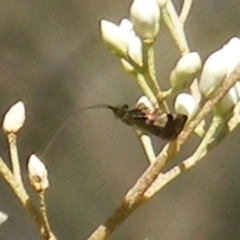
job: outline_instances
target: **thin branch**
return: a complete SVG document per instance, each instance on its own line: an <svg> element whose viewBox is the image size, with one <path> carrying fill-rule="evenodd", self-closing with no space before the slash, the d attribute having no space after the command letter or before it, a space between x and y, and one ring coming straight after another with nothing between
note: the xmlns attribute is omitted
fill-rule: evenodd
<svg viewBox="0 0 240 240"><path fill-rule="evenodd" d="M43 220L41 216L41 215L32 203L28 195L25 190L25 189L22 188L16 180L12 173L9 169L8 167L2 159L1 157L0 159L0 173L13 191L14 193L22 204L28 211L31 216L32 216L41 234L42 232L43 228L42 222L43 224Z"/></svg>
<svg viewBox="0 0 240 240"><path fill-rule="evenodd" d="M157 81L155 69L154 50L153 45L151 44L143 43L142 50L143 54L143 71L142 73L147 83L155 96L161 95L162 92L159 85ZM158 103L161 112L166 113L169 111L168 108L167 104L162 98Z"/></svg>
<svg viewBox="0 0 240 240"><path fill-rule="evenodd" d="M200 112L199 112L194 120L190 122L190 124L182 131L178 137L177 146L177 152L189 136L203 119L211 112L214 107L226 94L233 85L239 80L240 74L240 63L235 70L225 79L221 87L219 88L221 89L218 94L207 101L202 108Z"/></svg>
<svg viewBox="0 0 240 240"><path fill-rule="evenodd" d="M214 97L206 102L202 109L198 114L194 120L190 123L188 127L184 129L176 141L166 144L154 163L147 168L147 169L132 188L126 195L122 203L104 224L100 225L93 233L87 240L103 240L107 238L127 217L145 201L144 195L147 190L153 183L157 178L168 160L172 159L175 155L180 149L183 144L198 125L202 119L206 117L214 107L216 103L220 101L232 86L238 81L240 74L240 64L231 75L226 78L221 88L221 91ZM196 155L195 155L185 160L178 168L173 168L171 174L172 179L179 175L180 175L181 169L187 169L194 165L195 161ZM206 152L199 157L203 159L203 157Z"/></svg>
<svg viewBox="0 0 240 240"><path fill-rule="evenodd" d="M152 90L155 96L160 91L160 87L156 79L155 69L154 56L154 51L152 43L151 44L145 43L143 42L142 46L143 64L143 70L142 72L145 77L147 82L148 82L149 86Z"/></svg>
<svg viewBox="0 0 240 240"><path fill-rule="evenodd" d="M181 56L189 52L189 49L188 44L184 30L184 22L182 22L178 16L175 8L171 0L168 0L166 4L161 6L160 5L162 12L163 19L165 23L168 28L170 33L176 44L180 52ZM200 96L200 92L198 86L196 78L191 85L190 87L191 93L198 103ZM184 18L187 17L189 10L190 12L191 4L192 0L185 0L182 11L182 15L183 13L185 14Z"/></svg>
<svg viewBox="0 0 240 240"><path fill-rule="evenodd" d="M24 188L21 175L21 171L20 166L18 153L17 144L17 135L14 133L10 133L6 135L8 136L7 137L9 146L10 157L12 165L13 173L14 176L16 180L20 186L20 187Z"/></svg>
<svg viewBox="0 0 240 240"><path fill-rule="evenodd" d="M183 25L178 16L173 4L171 0L168 0L166 4L162 6L161 7L161 8L163 19L168 28L170 33L176 44L181 54L182 55L183 55L189 52L189 49L184 31Z"/></svg>
<svg viewBox="0 0 240 240"><path fill-rule="evenodd" d="M172 157L169 150L171 149L171 143L168 143L164 148L160 154L155 162L151 165L148 168L133 187L126 195L122 203L115 211L106 222L98 227L88 239L89 240L103 240L110 236L113 231L136 209L142 204L142 196L147 189L156 178L166 162L161 160Z"/></svg>
<svg viewBox="0 0 240 240"><path fill-rule="evenodd" d="M147 96L150 101L153 105L156 105L157 101L157 100L151 89L147 83L143 75L144 74L139 73L135 73L137 74L134 74L134 76L140 88L144 94L145 95Z"/></svg>
<svg viewBox="0 0 240 240"><path fill-rule="evenodd" d="M180 21L184 24L187 19L188 16L191 9L193 0L184 0L183 6L179 17Z"/></svg>
<svg viewBox="0 0 240 240"><path fill-rule="evenodd" d="M199 162L212 150L220 144L226 135L234 130L239 124L239 120L240 116L238 112L237 114L232 117L228 123L228 131L224 134L220 133L221 137L219 139L218 137L213 141L206 145L204 150L202 154L197 159L195 154L185 160L177 166L173 167L172 169L167 172L163 174L160 174L156 181L153 184L145 193L144 196L146 200L152 197L153 196L169 183L171 182L178 177L188 170L189 170L193 167Z"/></svg>
<svg viewBox="0 0 240 240"><path fill-rule="evenodd" d="M43 226L44 230L43 234L46 240L57 240L52 231L51 230L47 214L47 212L45 200L45 191L41 191L38 195L39 195L40 209L41 215L42 213L43 222Z"/></svg>
<svg viewBox="0 0 240 240"><path fill-rule="evenodd" d="M188 163L189 168L196 165L196 163L202 159L208 152L208 147L211 142L215 142L213 137L218 130L221 126L225 119L220 116L214 116L213 120L210 126L203 139L196 150L192 155L188 160L190 162L190 158L191 160L191 167L189 163ZM167 183L171 182L173 175L172 174L166 175L168 174L160 174L158 177L148 189L144 194L144 196L145 200L149 199L152 197L164 187ZM170 173L171 171L175 174L179 174L174 177L176 177L180 175L181 174L182 166L184 166L183 170L187 168L184 164L185 160L178 166L178 170L177 172L174 166L174 170L169 170Z"/></svg>
<svg viewBox="0 0 240 240"><path fill-rule="evenodd" d="M147 134L139 133L139 131L137 131L137 134L141 142L147 157L150 164L153 164L156 160L156 155L154 151L151 139Z"/></svg>

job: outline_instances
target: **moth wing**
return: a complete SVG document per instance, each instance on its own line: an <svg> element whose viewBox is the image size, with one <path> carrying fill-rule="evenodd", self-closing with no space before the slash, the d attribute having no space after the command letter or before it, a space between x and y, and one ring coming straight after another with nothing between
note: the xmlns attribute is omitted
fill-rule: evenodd
<svg viewBox="0 0 240 240"><path fill-rule="evenodd" d="M159 137L166 140L172 140L176 139L176 138L183 129L185 124L187 120L187 116L183 114L167 114L167 120L163 129Z"/></svg>

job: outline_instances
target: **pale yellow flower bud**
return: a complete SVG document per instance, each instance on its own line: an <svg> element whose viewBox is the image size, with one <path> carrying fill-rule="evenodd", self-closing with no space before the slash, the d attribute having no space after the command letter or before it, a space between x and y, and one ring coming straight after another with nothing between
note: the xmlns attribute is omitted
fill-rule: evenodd
<svg viewBox="0 0 240 240"><path fill-rule="evenodd" d="M0 212L0 225L7 221L8 217L9 216L1 211Z"/></svg>
<svg viewBox="0 0 240 240"><path fill-rule="evenodd" d="M219 87L222 83L226 76L228 71L228 61L226 53L227 52L222 49L219 50L211 54L207 59L203 67L202 73L200 79L199 86L201 93L207 97L211 96Z"/></svg>
<svg viewBox="0 0 240 240"><path fill-rule="evenodd" d="M25 121L25 107L23 103L24 102L19 101L11 107L5 115L4 117L3 124L3 130L8 133L17 133L19 130L23 125Z"/></svg>
<svg viewBox="0 0 240 240"><path fill-rule="evenodd" d="M231 111L232 111L235 106L240 100L240 82L237 82L228 92L224 97L218 104L216 107L216 110L217 114L224 115L225 115Z"/></svg>
<svg viewBox="0 0 240 240"><path fill-rule="evenodd" d="M202 65L201 59L198 53L196 52L191 52L181 57L178 61L175 67L170 76L170 83L173 88L176 89L180 90L184 88L189 87L192 82L196 77L200 70Z"/></svg>
<svg viewBox="0 0 240 240"><path fill-rule="evenodd" d="M151 112L155 111L154 110L154 108L152 104L148 98L148 97L144 95L140 97L137 102L136 106L139 108L144 108L145 110L149 110Z"/></svg>
<svg viewBox="0 0 240 240"><path fill-rule="evenodd" d="M35 191L37 192L41 192L46 190L49 186L48 173L46 167L39 158L37 158L35 154L32 154L29 159L28 164L28 174L30 183Z"/></svg>
<svg viewBox="0 0 240 240"><path fill-rule="evenodd" d="M126 57L127 55L127 36L125 31L123 30L117 25L109 21L105 20L101 20L100 25L101 35L104 42L109 49L111 51L115 54L121 57Z"/></svg>
<svg viewBox="0 0 240 240"><path fill-rule="evenodd" d="M134 28L137 34L143 41L148 42L153 42L157 35L159 30L160 20L160 10L156 0L134 0L131 6L130 11L130 16L132 23L133 21Z"/></svg>
<svg viewBox="0 0 240 240"><path fill-rule="evenodd" d="M175 106L174 104L175 111L179 114L187 115L188 117L189 118L194 115L194 114L198 109L199 107L197 103L193 97L192 95L186 93L182 93L178 95L175 101Z"/></svg>

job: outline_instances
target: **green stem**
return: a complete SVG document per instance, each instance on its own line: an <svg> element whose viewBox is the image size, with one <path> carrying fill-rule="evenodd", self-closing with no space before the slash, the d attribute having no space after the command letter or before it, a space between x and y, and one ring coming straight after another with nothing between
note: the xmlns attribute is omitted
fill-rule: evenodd
<svg viewBox="0 0 240 240"><path fill-rule="evenodd" d="M182 23L186 23L184 22L186 21L188 16L191 9L192 4L193 0L184 0L183 6L180 14L179 18Z"/></svg>
<svg viewBox="0 0 240 240"><path fill-rule="evenodd" d="M154 107L157 103L157 101L156 97L147 83L143 75L139 73L135 74L134 74L138 84L144 95L146 95Z"/></svg>
<svg viewBox="0 0 240 240"><path fill-rule="evenodd" d="M155 69L154 52L153 44L151 44L143 43L142 51L143 53L143 74L146 81L152 91L155 96L157 96L161 95L161 90L159 85L157 81ZM160 98L158 102L161 112L166 113L168 112L168 107L165 101L161 99Z"/></svg>
<svg viewBox="0 0 240 240"><path fill-rule="evenodd" d="M136 129L137 134L141 142L144 149L146 155L150 164L153 164L155 162L156 158L156 157L153 147L151 139L147 134L143 134L140 130Z"/></svg>
<svg viewBox="0 0 240 240"><path fill-rule="evenodd" d="M181 21L180 21L173 4L171 0L168 0L166 4L161 6L162 15L163 19L169 30L171 35L173 38L181 54L182 55L183 55L189 52L189 50L187 42L184 31L183 25Z"/></svg>
<svg viewBox="0 0 240 240"><path fill-rule="evenodd" d="M208 148L211 143L215 141L215 140L214 136L221 126L224 120L221 116L214 116L213 120L203 139L199 145L197 149L192 155L177 166L174 167L166 173L162 174L160 174L156 180L154 182L147 190L144 194L144 196L145 200L149 199L155 195L158 192L165 186L178 176L185 170L189 169L194 166L200 161L201 161L204 156L206 156L210 149Z"/></svg>

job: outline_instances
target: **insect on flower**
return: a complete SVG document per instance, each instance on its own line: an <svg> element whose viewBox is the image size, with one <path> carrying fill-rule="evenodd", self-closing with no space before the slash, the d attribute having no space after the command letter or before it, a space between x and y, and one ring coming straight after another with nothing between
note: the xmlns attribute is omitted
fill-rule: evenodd
<svg viewBox="0 0 240 240"><path fill-rule="evenodd" d="M153 107L148 99L144 96L139 99L136 105L136 108L130 109L128 105L126 104L118 106L113 106L105 104L97 105L89 107L86 109L97 108L103 108L112 110L113 114L118 118L124 123L130 126L135 126L139 128L144 132L149 133L158 137L164 140L170 141L176 139L176 138L182 130L187 120L187 116L183 114L165 113L160 113L159 109Z"/></svg>
<svg viewBox="0 0 240 240"><path fill-rule="evenodd" d="M112 111L115 117L120 119L124 124L131 126L136 126L144 132L154 135L164 140L169 141L176 139L179 134L182 130L187 120L187 115L182 114L168 113L161 113L158 108L154 108L150 102L147 97L143 96L138 101L135 108L129 109L129 105L125 104L117 106L113 106L108 104L100 104L94 105L84 108L77 110L84 111L91 109L108 109ZM73 115L65 121L57 131L52 138L45 149L43 155L44 155L56 139L65 126L67 125L74 115Z"/></svg>

